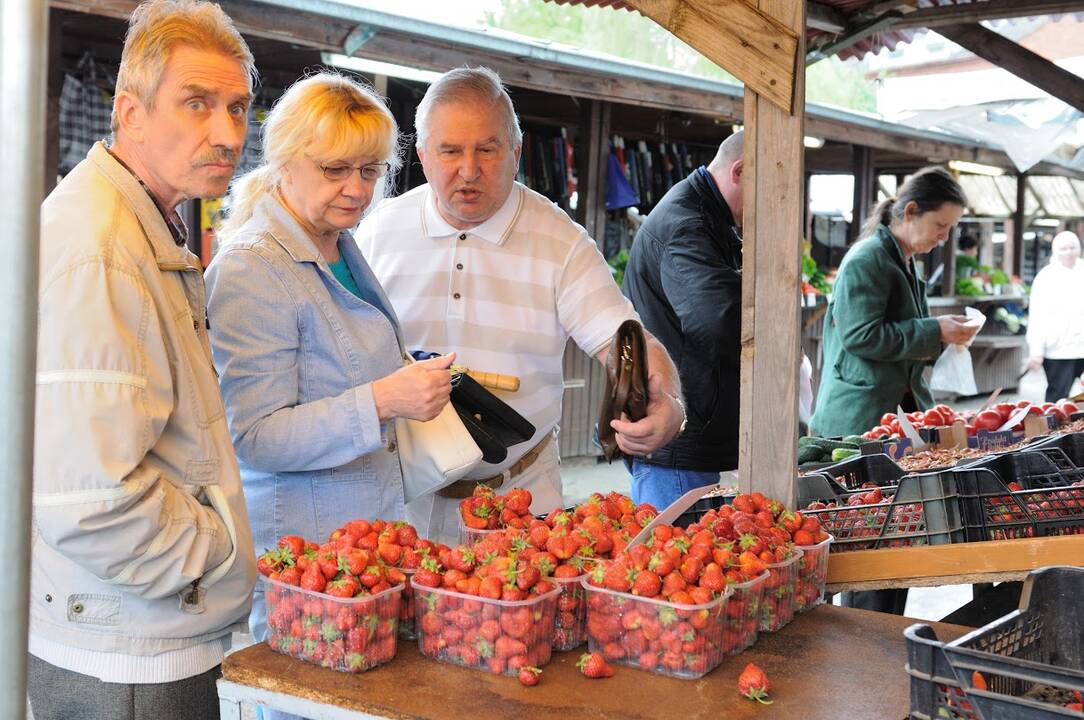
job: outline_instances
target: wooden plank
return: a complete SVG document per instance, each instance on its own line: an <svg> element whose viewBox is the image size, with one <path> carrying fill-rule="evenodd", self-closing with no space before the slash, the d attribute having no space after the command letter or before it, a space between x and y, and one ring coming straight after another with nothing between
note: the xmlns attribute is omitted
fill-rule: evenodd
<svg viewBox="0 0 1084 720"><path fill-rule="evenodd" d="M1049 565L1084 565L1084 535L1074 535L958 544L906 547L836 553L829 554L828 584L876 581L897 581L904 584L888 586L906 587L908 583L921 579L937 580L933 584L953 584L958 576L995 573L1018 573Z"/></svg>
<svg viewBox="0 0 1084 720"><path fill-rule="evenodd" d="M938 28L943 26L964 23L974 23L986 20L1020 17L1032 17L1041 15L1066 13L1084 11L1084 0L986 0L982 2L963 5L936 6L919 9L905 14L891 26L893 30L909 28Z"/></svg>
<svg viewBox="0 0 1084 720"><path fill-rule="evenodd" d="M798 374L800 342L800 273L803 211L802 207L804 111L789 115L747 86L746 90L743 248L742 347L739 443L739 482L744 490L759 490L794 506L798 420ZM760 8L796 30L804 27L804 4L781 0L758 0ZM794 87L797 107L804 108L804 74L800 74Z"/></svg>
<svg viewBox="0 0 1084 720"><path fill-rule="evenodd" d="M736 76L748 87L765 97L790 115L794 107L794 88L800 35L804 36L804 4L791 1L788 5L802 5L798 10L803 18L803 26L797 29L758 9L755 3L744 0L625 0L627 4L653 20L709 59Z"/></svg>
<svg viewBox="0 0 1084 720"><path fill-rule="evenodd" d="M938 28L937 32L975 54L1002 68L1079 110L1084 111L1084 80L1032 51L979 24L945 25Z"/></svg>

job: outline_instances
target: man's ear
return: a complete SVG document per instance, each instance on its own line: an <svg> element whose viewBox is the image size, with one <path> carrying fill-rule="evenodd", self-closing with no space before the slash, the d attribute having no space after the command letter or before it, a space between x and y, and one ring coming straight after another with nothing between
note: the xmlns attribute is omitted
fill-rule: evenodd
<svg viewBox="0 0 1084 720"><path fill-rule="evenodd" d="M420 162L424 165L425 162L426 150L422 145L416 145L415 149L418 156Z"/></svg>
<svg viewBox="0 0 1084 720"><path fill-rule="evenodd" d="M518 169L522 148L522 144L517 144L513 150L513 154L516 165Z"/></svg>
<svg viewBox="0 0 1084 720"><path fill-rule="evenodd" d="M147 115L147 109L141 100L131 92L125 91L119 91L114 98L114 112L116 116L118 125L118 133L135 142L142 142L144 138Z"/></svg>
<svg viewBox="0 0 1084 720"><path fill-rule="evenodd" d="M733 185L741 186L744 162L742 158L732 164L730 170L731 175L730 179Z"/></svg>

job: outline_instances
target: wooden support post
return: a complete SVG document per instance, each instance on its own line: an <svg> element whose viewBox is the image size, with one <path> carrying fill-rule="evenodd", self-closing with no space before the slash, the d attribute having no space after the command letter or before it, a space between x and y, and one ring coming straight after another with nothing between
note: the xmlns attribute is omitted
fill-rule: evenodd
<svg viewBox="0 0 1084 720"><path fill-rule="evenodd" d="M62 57L61 53L62 45L63 27L58 17L51 17L55 14L50 12L48 55L47 83L45 153L45 164L43 197L48 195L54 188L57 182L59 162L59 101L64 79L64 73L61 64Z"/></svg>
<svg viewBox="0 0 1084 720"><path fill-rule="evenodd" d="M742 340L739 448L739 483L743 490L757 489L794 507L798 420L798 376L800 340L800 306L799 301L801 249L805 73L795 75L793 116L746 86L745 105L743 255ZM804 57L805 4L787 0L757 0L759 8L798 33L800 40L798 57Z"/></svg>
<svg viewBox="0 0 1084 720"><path fill-rule="evenodd" d="M860 232L873 204L875 181L870 149L866 146L854 145L852 151L854 181L852 219L848 232L848 244L854 243L859 237Z"/></svg>
<svg viewBox="0 0 1084 720"><path fill-rule="evenodd" d="M951 297L955 295L955 285L957 242L956 233L954 232L949 234L949 238L941 248L941 258L943 265L943 269L941 287L941 295L945 297Z"/></svg>
<svg viewBox="0 0 1084 720"><path fill-rule="evenodd" d="M581 223L600 248L604 246L605 218L606 172L608 156L608 143L610 119L610 104L603 101L587 100L583 105L580 121L580 131L577 152L578 196L576 214L576 221Z"/></svg>
<svg viewBox="0 0 1084 720"><path fill-rule="evenodd" d="M1022 276L1022 263L1024 252L1024 241L1023 237L1025 225L1026 189L1026 175L1018 172L1017 176L1015 205L1013 215L1013 234L1011 240L1014 249L1013 254L1013 268L1012 273L1018 277Z"/></svg>

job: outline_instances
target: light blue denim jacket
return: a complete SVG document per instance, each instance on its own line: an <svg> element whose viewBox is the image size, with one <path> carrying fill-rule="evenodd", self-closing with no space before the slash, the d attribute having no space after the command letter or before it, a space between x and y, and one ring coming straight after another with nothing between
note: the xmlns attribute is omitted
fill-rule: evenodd
<svg viewBox="0 0 1084 720"><path fill-rule="evenodd" d="M298 534L319 543L346 521L357 517L395 519L404 517L404 500L401 471L395 445L394 423L379 423L372 393L372 381L385 377L403 365L398 324L388 299L348 232L340 235L339 248L363 294L381 306L377 308L342 287L306 233L273 196L258 202L252 217L218 253L207 272L210 337L232 437L236 449L257 553L273 546L282 534Z"/></svg>

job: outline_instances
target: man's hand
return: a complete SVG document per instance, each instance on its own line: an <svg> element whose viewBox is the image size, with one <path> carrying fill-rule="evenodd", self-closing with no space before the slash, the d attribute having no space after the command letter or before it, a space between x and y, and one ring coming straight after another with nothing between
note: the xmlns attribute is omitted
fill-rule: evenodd
<svg viewBox="0 0 1084 720"><path fill-rule="evenodd" d="M1026 364L1026 370L1031 371L1037 370L1043 367L1043 356L1039 355L1029 357Z"/></svg>
<svg viewBox="0 0 1084 720"><path fill-rule="evenodd" d="M611 427L616 431L616 441L621 451L628 456L643 456L651 453L671 440L677 433L683 421L684 413L679 402L674 398L662 391L661 377L657 373L649 376L647 416L635 423L624 419L611 421Z"/></svg>

